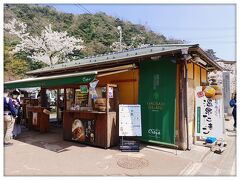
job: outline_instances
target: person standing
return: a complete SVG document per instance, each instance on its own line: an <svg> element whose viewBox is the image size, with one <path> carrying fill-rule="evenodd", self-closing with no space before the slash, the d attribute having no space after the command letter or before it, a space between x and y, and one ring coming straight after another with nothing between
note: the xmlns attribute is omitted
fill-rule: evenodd
<svg viewBox="0 0 240 180"><path fill-rule="evenodd" d="M12 99L14 107L16 111L17 118L15 120L13 131L13 138L16 139L16 138L20 133L21 135L21 124L20 126L22 114L20 99L20 93L18 89L17 89L13 91L12 94Z"/></svg>
<svg viewBox="0 0 240 180"><path fill-rule="evenodd" d="M13 99L8 96L8 93L5 93L4 96L4 144L5 146L12 145L11 141L12 139L12 134L15 121L16 115L17 117L16 110L14 107L12 100Z"/></svg>
<svg viewBox="0 0 240 180"><path fill-rule="evenodd" d="M237 122L235 121L237 121L236 116L236 112L237 114L236 109L236 93L235 93L232 99L231 99L229 103L232 108L233 106L232 116L233 114L234 122L233 127L234 129L232 130L236 131Z"/></svg>

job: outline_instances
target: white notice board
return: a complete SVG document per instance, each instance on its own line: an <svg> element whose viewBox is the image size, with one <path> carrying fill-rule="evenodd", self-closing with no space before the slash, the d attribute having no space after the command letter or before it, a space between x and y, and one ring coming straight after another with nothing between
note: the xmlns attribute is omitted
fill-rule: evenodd
<svg viewBox="0 0 240 180"><path fill-rule="evenodd" d="M119 107L119 136L142 136L141 115L141 107L140 105L136 105L120 104Z"/></svg>

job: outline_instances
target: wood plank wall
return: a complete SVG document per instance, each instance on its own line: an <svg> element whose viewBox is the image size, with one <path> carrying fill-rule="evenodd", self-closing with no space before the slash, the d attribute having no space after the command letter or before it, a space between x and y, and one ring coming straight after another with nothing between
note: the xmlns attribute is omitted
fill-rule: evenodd
<svg viewBox="0 0 240 180"><path fill-rule="evenodd" d="M196 64L190 63L188 63L188 97L194 97L195 95L195 88L203 83L206 83L207 81L207 70L201 67ZM188 110L189 126L188 124L189 129L189 133L190 143L193 143L194 138L195 122L194 124L195 114L195 98L188 98Z"/></svg>
<svg viewBox="0 0 240 180"><path fill-rule="evenodd" d="M130 71L109 75L96 78L99 80L99 84L105 84L109 83L112 84L116 84L118 85L119 93L119 103L122 104L137 104L138 102L138 97L139 79L139 70L137 69L135 69Z"/></svg>

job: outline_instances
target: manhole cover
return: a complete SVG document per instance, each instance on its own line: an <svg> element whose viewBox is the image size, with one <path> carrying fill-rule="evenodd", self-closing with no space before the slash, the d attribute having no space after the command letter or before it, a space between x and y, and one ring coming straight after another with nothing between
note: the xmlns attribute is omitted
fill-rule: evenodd
<svg viewBox="0 0 240 180"><path fill-rule="evenodd" d="M148 161L142 158L138 158L126 157L127 158L122 158L117 161L118 166L123 167L121 168L132 169L138 169L143 168L147 166L148 166Z"/></svg>

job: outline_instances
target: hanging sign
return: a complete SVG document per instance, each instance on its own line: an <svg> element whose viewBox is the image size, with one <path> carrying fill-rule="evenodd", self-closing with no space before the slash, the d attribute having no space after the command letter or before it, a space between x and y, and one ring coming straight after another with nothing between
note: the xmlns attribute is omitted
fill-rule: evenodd
<svg viewBox="0 0 240 180"><path fill-rule="evenodd" d="M200 86L196 88L195 96L196 100L195 113L195 136L210 137L223 138L224 132L224 128L223 123L224 125L223 106L223 100L220 87L218 86L210 86L204 87Z"/></svg>
<svg viewBox="0 0 240 180"><path fill-rule="evenodd" d="M139 105L128 105L123 104L119 105L119 136L142 136L141 117L141 106Z"/></svg>
<svg viewBox="0 0 240 180"><path fill-rule="evenodd" d="M89 94L92 99L96 99L97 97L96 87L99 81L100 80L96 80L94 81L89 83L89 87L90 85L89 90Z"/></svg>

